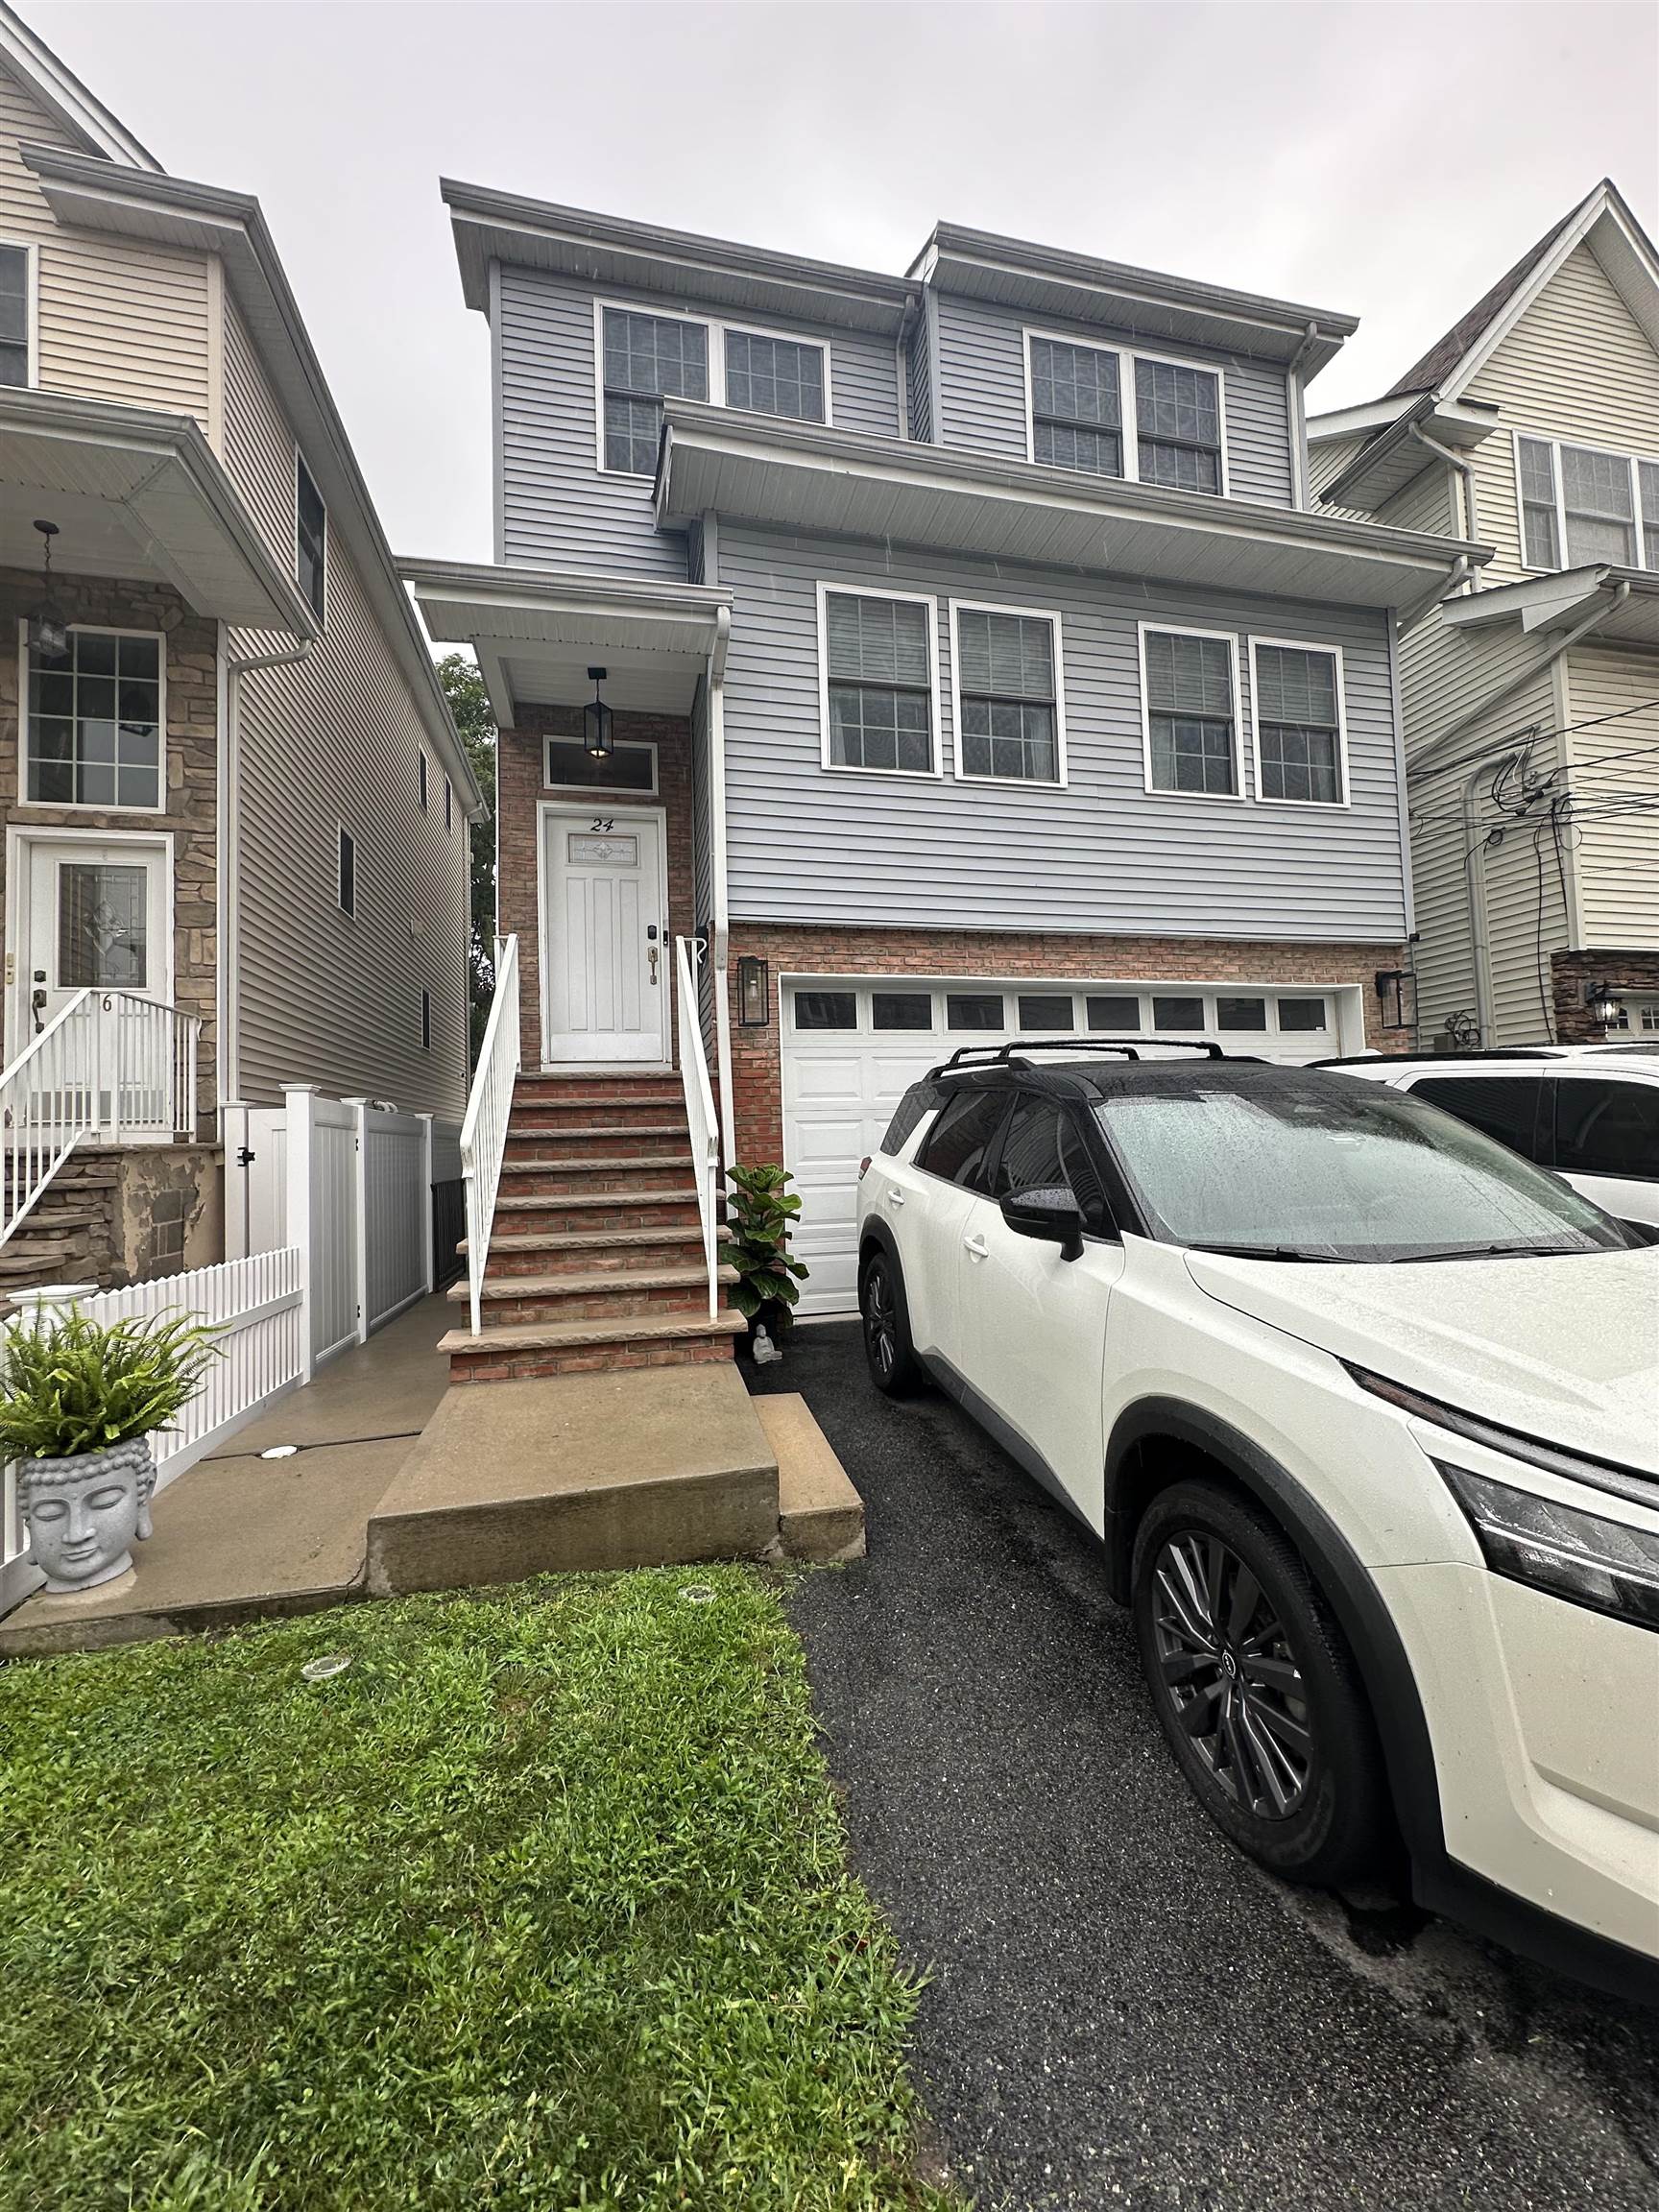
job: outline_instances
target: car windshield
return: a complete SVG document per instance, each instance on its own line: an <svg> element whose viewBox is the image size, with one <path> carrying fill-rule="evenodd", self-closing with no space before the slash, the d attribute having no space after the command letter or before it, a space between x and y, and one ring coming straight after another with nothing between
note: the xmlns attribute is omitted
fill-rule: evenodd
<svg viewBox="0 0 1659 2212"><path fill-rule="evenodd" d="M1594 1204L1488 1137L1420 1100L1343 1076L1296 1075L1287 1070L1263 1084L1193 1083L1109 1093L1095 1103L1097 1117L1162 1238L1168 1241L1247 1252L1269 1258L1383 1262L1504 1253L1583 1252L1626 1247L1627 1235Z"/></svg>

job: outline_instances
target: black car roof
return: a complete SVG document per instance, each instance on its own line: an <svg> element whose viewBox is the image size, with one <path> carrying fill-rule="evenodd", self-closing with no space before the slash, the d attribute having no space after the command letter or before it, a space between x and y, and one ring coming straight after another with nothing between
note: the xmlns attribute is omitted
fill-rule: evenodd
<svg viewBox="0 0 1659 2212"><path fill-rule="evenodd" d="M1200 1056L1149 1059L1105 1050L1091 1055L1070 1046L1076 1057L1063 1057L1069 1047L1054 1039L1039 1046L1018 1043L999 1049L991 1061L943 1066L930 1071L929 1080L954 1089L995 1087L1017 1081L1020 1087L1073 1099L1140 1094L1190 1095L1217 1093L1353 1097L1352 1082L1307 1066L1278 1064L1245 1056ZM1125 1040L1128 1045L1156 1049L1168 1042L1160 1039Z"/></svg>

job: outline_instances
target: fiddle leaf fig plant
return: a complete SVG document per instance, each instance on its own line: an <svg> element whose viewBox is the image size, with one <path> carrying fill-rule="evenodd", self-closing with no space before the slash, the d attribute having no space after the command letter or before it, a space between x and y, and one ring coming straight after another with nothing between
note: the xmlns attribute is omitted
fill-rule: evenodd
<svg viewBox="0 0 1659 2212"><path fill-rule="evenodd" d="M193 1396L208 1364L218 1354L220 1330L181 1315L100 1323L72 1308L27 1322L15 1322L0 1335L0 1460L60 1459L104 1452L170 1426Z"/></svg>
<svg viewBox="0 0 1659 2212"><path fill-rule="evenodd" d="M794 1178L780 1165L730 1167L727 1219L733 1235L726 1256L740 1277L732 1293L733 1305L749 1319L752 1330L763 1325L776 1342L789 1328L800 1293L798 1286L809 1270L788 1251L791 1225L800 1213L803 1201L786 1188Z"/></svg>

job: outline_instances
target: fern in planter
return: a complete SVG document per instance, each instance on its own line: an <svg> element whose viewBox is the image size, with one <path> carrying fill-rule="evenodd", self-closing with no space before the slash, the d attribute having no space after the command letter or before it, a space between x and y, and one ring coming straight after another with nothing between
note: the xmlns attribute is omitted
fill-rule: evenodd
<svg viewBox="0 0 1659 2212"><path fill-rule="evenodd" d="M777 1343L791 1326L801 1280L807 1276L807 1267L787 1251L791 1228L803 1201L785 1188L794 1178L779 1165L729 1168L728 1223L734 1237L725 1255L740 1275L732 1294L733 1305L749 1319L751 1338L761 1326Z"/></svg>
<svg viewBox="0 0 1659 2212"><path fill-rule="evenodd" d="M0 1335L0 1460L57 1459L100 1453L171 1426L193 1397L224 1331L181 1317L100 1323L72 1309L32 1324L15 1324Z"/></svg>

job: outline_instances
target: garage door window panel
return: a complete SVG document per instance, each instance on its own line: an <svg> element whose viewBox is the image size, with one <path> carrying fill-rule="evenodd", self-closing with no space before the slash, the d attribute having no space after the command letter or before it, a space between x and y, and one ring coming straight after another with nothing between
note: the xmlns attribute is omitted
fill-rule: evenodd
<svg viewBox="0 0 1659 2212"><path fill-rule="evenodd" d="M1088 996L1086 1002L1087 1026L1093 1032L1139 1033L1142 1024L1141 1002L1136 996Z"/></svg>
<svg viewBox="0 0 1659 2212"><path fill-rule="evenodd" d="M1007 1115L1008 1094L1001 1091L962 1091L950 1097L922 1145L917 1164L927 1172L963 1189L987 1193L995 1144Z"/></svg>
<svg viewBox="0 0 1659 2212"><path fill-rule="evenodd" d="M902 993L872 993L872 1026L878 1032L928 1032L933 1028L933 1010L931 994L919 992Z"/></svg>
<svg viewBox="0 0 1659 2212"><path fill-rule="evenodd" d="M1227 634L1143 628L1141 633L1145 730L1145 785L1152 793L1229 799L1240 797L1236 709L1236 641Z"/></svg>
<svg viewBox="0 0 1659 2212"><path fill-rule="evenodd" d="M937 722L931 603L924 599L892 597L823 588L821 602L825 683L825 766L872 773L931 775L937 774Z"/></svg>
<svg viewBox="0 0 1659 2212"><path fill-rule="evenodd" d="M794 1025L798 1031L853 1030L857 1026L856 994L852 991L797 991L793 997Z"/></svg>
<svg viewBox="0 0 1659 2212"><path fill-rule="evenodd" d="M1023 1031L1070 1032L1074 1028L1073 1002L1070 995L1022 995L1018 999L1019 1026Z"/></svg>
<svg viewBox="0 0 1659 2212"><path fill-rule="evenodd" d="M1001 1031L1005 1026L1003 998L998 994L949 994L947 1000L947 1022L949 1029L975 1031Z"/></svg>
<svg viewBox="0 0 1659 2212"><path fill-rule="evenodd" d="M1057 616L952 604L958 776L965 780L1058 784L1062 782L1059 625Z"/></svg>

